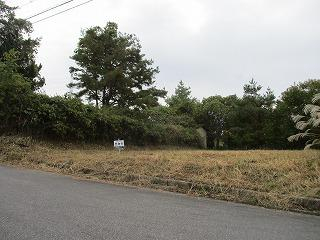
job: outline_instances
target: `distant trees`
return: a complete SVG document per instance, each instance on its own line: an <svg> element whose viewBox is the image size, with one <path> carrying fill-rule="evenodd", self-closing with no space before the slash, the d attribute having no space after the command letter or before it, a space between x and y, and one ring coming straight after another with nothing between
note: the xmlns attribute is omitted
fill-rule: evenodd
<svg viewBox="0 0 320 240"><path fill-rule="evenodd" d="M184 81L179 81L174 94L166 99L166 102L170 108L176 112L178 114L184 114L193 115L195 111L197 103L197 99L192 97L191 94L191 88L186 86L183 82Z"/></svg>
<svg viewBox="0 0 320 240"><path fill-rule="evenodd" d="M16 50L16 56L17 72L21 74L26 80L30 82L32 90L36 90L43 86L45 82L44 78L40 76L41 64L36 64L35 57L39 43L39 39L32 39L29 34L33 31L31 23L23 19L16 18L14 10L17 8L7 6L4 1L0 0L0 59L4 58L5 54L12 50Z"/></svg>
<svg viewBox="0 0 320 240"><path fill-rule="evenodd" d="M237 108L235 110L235 116L233 116L232 120L231 128L229 132L235 138L231 138L229 144L236 144L235 148L264 148L271 144L267 142L270 135L269 122L273 113L272 105L274 105L275 97L272 91L269 88L265 94L261 93L262 86L258 85L259 84L252 79L249 83L244 85L244 94L242 98L238 102Z"/></svg>
<svg viewBox="0 0 320 240"><path fill-rule="evenodd" d="M82 35L72 58L78 66L69 68L74 80L68 87L77 89L76 96L69 94L62 96L51 97L36 92L45 82L39 73L41 66L35 63L35 56L40 39L31 39L32 26L29 22L15 17L14 8L8 6L0 0L0 134L22 133L39 137L69 141L110 142L115 138L124 138L127 142L137 145L170 145L199 146L200 139L196 129L202 127L207 131L209 148L244 149L270 148L275 149L299 149L305 146L304 137L308 138L307 147L319 147L319 116L320 80L314 79L295 84L283 92L277 101L270 87L263 93L262 87L253 79L243 87L243 96L210 96L200 101L193 97L190 88L180 81L173 95L166 99L166 105L160 105L157 99L166 96L166 90L157 89L154 85L154 78L159 69L153 66L152 60L147 59L141 52L141 46L136 36L119 32L117 24L109 22L104 28L96 27L87 29ZM80 97L86 97L90 102L94 102L97 107L82 102ZM287 137L293 135L289 139L299 141L288 142ZM295 115L294 120L297 126L291 120L291 115ZM296 127L302 132L296 135Z"/></svg>
<svg viewBox="0 0 320 240"><path fill-rule="evenodd" d="M168 107L176 117L174 117L178 120L177 116L181 116L180 123L185 125L187 122L191 126L198 127L202 126L207 132L207 140L209 148L219 148L224 144L224 148L243 149L280 147L273 145L274 131L274 126L272 123L274 116L274 111L276 104L274 94L269 87L265 93L261 93L262 87L252 79L249 83L244 85L244 94L241 99L234 95L223 97L218 95L205 98L200 102L191 96L191 90L188 86L187 88L181 80L175 90L175 94L170 97L166 100Z"/></svg>
<svg viewBox="0 0 320 240"><path fill-rule="evenodd" d="M257 148L265 148L271 146L271 141L269 141L272 136L272 124L270 125L274 109L275 101L275 97L272 91L268 88L265 94L260 93L262 87L252 79L249 83L244 85L244 93L242 99L234 95L225 97L217 96L207 98L202 101L202 108L206 109L205 113L207 117L202 119L202 123L210 136L217 142L218 139L222 140L226 148L246 149Z"/></svg>
<svg viewBox="0 0 320 240"><path fill-rule="evenodd" d="M187 87L181 82L177 86L175 94L167 99L168 109L172 110L176 120L182 124L191 126L201 126L207 131L208 139L208 146L211 148L218 148L223 141L224 148L231 149L245 149L268 148L277 149L300 148L304 145L303 140L296 143L289 143L286 138L296 132L295 127L289 117L293 114L302 114L303 107L311 98L313 93L320 92L320 80L309 80L290 87L283 93L281 99L277 100L272 90L269 87L265 92L261 92L262 88L256 81L252 80L243 86L244 93L242 98L233 95L225 97L219 96L213 96L206 98L199 102L191 96L191 89ZM180 121L178 116L181 116Z"/></svg>
<svg viewBox="0 0 320 240"><path fill-rule="evenodd" d="M197 115L197 120L200 125L207 131L207 138L208 136L207 142L209 147L213 147L217 148L219 145L219 141L221 141L223 137L224 130L226 129L227 115L229 111L228 106L224 104L224 98L220 96L212 96L204 99L201 103L198 108Z"/></svg>
<svg viewBox="0 0 320 240"><path fill-rule="evenodd" d="M32 28L30 23L21 19L16 19L14 13L15 8L8 7L0 0L0 130L0 134L25 134L52 140L78 141L102 143L111 142L116 138L124 138L129 143L136 145L177 145L198 146L199 142L197 131L187 123L183 126L175 119L168 123L168 118L164 118L165 122L161 122L157 117L158 113L163 116L157 99L166 95L166 91L157 89L153 86L154 82L154 76L158 71L158 67L152 67L152 60L145 59L138 40L132 35L123 34L117 31L117 25L109 22L105 28L93 28L88 30L80 40L79 45L73 57L78 64L78 68L71 68L71 72L75 78L74 87L83 92L77 95L89 97L89 100L97 100L99 106L105 106L101 108L97 108L85 103L69 94L62 96L51 97L36 92L44 83L44 79L40 77L39 72L41 66L35 63L34 57L40 40L29 38ZM91 95L93 90L97 90L98 95ZM172 116L170 110L168 116Z"/></svg>
<svg viewBox="0 0 320 240"><path fill-rule="evenodd" d="M117 24L109 21L104 28L98 27L93 27L86 30L83 34L79 41L78 46L71 58L76 62L77 67L70 67L70 71L74 80L68 87L80 90L75 94L79 97L85 96L90 101L94 101L96 106L116 106L124 108L132 107L137 108L144 108L158 105L158 98L166 96L166 91L157 89L154 85L154 75L159 72L158 67L153 67L153 61L145 58L145 55L141 53L141 46L139 41L134 35L119 32Z"/></svg>
<svg viewBox="0 0 320 240"><path fill-rule="evenodd" d="M114 139L121 138L125 139L128 144L137 145L165 145L188 146L198 147L199 143L199 139L195 128L191 127L187 124L184 126L175 120L170 123L165 119L166 122L161 122L157 115L149 114L150 111L159 113L160 106L143 110L141 110L141 115L136 115L133 109L127 109L124 111L118 108L98 108L84 103L79 99L72 96L60 96L52 97L32 91L31 85L22 74L17 72L18 66L16 62L15 54L11 50L0 62L0 134L24 134L52 140L67 141L95 142L100 144L111 143ZM156 117L155 118L143 117L143 114Z"/></svg>

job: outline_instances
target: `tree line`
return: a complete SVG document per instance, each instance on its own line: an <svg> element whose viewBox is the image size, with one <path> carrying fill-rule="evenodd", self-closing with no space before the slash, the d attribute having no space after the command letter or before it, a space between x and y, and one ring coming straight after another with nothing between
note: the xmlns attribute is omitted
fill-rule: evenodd
<svg viewBox="0 0 320 240"><path fill-rule="evenodd" d="M172 96L167 96L166 90L155 88L155 77L159 70L142 52L141 44L135 35L120 32L116 23L108 22L105 27L93 27L86 30L81 35L76 49L71 57L74 61L74 66L69 67L73 81L67 85L71 91L63 96L50 97L37 91L45 84L45 79L40 75L41 65L36 63L35 57L41 40L31 38L32 28L31 23L15 16L15 8L8 6L0 0L0 117L1 123L0 130L1 134L25 134L43 138L70 141L80 141L100 143L106 143L118 138L124 138L127 142L137 145L174 145L199 147L202 141L196 129L201 127L207 131L208 148L235 149L295 149L304 147L304 141L288 142L287 137L296 134L297 130L290 116L302 114L306 104L310 103L314 95L320 92L320 80L314 79L295 84L284 91L278 100L270 88L261 93L262 87L253 79L243 86L243 96L210 96L200 101L192 96L191 89L180 81ZM165 98L166 105L159 104L159 98Z"/></svg>

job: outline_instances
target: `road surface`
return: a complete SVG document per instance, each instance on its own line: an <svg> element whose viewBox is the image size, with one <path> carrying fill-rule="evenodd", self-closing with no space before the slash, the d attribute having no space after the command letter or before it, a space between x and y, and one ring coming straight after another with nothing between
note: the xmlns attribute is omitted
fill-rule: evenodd
<svg viewBox="0 0 320 240"><path fill-rule="evenodd" d="M186 240L216 239L227 240L241 239L245 240L272 239L279 240L283 239L294 240L320 239L320 217L272 210L245 205L202 198L197 198L171 193L158 192L150 190L77 180L70 177L30 170L22 170L0 166L0 240L22 240L26 239L35 240L58 240L104 239L125 240L164 239L173 240L177 239Z"/></svg>

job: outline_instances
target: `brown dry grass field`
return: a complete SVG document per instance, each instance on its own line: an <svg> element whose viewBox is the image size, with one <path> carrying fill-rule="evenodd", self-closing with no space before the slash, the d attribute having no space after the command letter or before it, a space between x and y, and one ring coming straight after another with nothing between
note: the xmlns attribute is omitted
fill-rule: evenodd
<svg viewBox="0 0 320 240"><path fill-rule="evenodd" d="M150 187L223 199L241 202L279 209L291 209L300 208L291 203L290 199L297 197L305 197L320 198L320 150L298 151L253 150L249 151L220 151L198 150L172 149L157 150L153 149L128 149L120 153L110 148L91 146L77 146L73 145L65 146L36 142L28 138L2 137L0 141L0 163L5 164L33 168L107 181ZM192 183L189 189L175 184L166 184L169 186L160 186L164 183L158 179L179 180ZM249 190L244 193L235 189ZM199 187L192 187L195 183ZM211 190L207 186L212 186ZM220 190L216 191L218 186Z"/></svg>

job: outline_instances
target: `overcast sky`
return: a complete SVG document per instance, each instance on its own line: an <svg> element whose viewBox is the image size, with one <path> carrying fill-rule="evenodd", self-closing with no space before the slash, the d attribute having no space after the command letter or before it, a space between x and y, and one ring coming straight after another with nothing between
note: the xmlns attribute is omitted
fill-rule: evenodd
<svg viewBox="0 0 320 240"><path fill-rule="evenodd" d="M156 0L95 0L85 5L34 25L34 36L42 38L37 60L43 65L42 73L46 79L45 92L50 95L65 94L68 90L66 86L70 81L69 68L73 63L70 57L76 47L81 30L95 25L104 26L108 20L118 23L121 32L132 33L136 34L141 41L143 52L159 66L161 72L156 77L156 84L172 93L179 80L183 80L191 88L194 96L200 99L214 95L242 94L242 86L252 78L265 87L271 86L277 96L289 86L294 83L312 78L320 78L320 0ZM16 11L19 17L25 18L67 0L6 0L7 4L12 4L24 7ZM34 21L55 13L87 0L75 0L74 2L49 13L32 19Z"/></svg>

